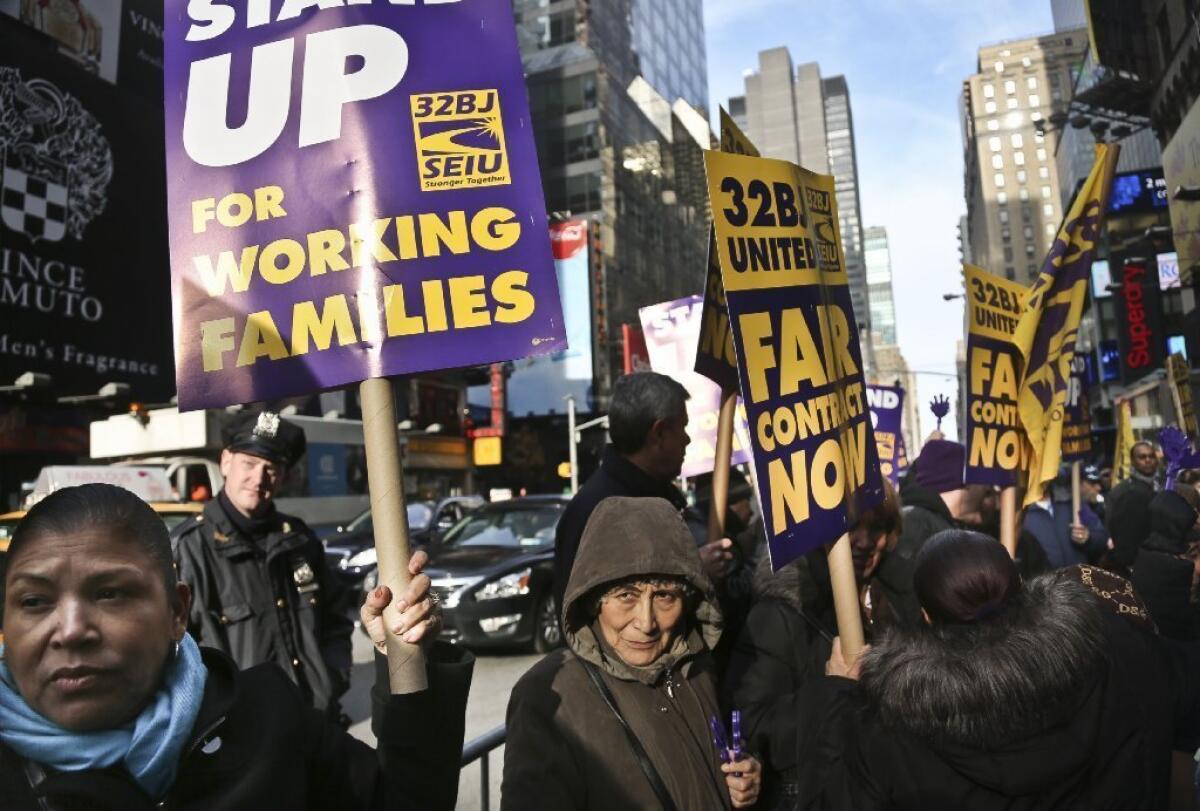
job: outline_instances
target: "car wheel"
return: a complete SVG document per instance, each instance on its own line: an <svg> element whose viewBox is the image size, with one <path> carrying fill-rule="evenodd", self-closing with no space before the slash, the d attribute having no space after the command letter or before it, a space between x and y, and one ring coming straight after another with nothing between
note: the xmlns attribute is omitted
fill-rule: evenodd
<svg viewBox="0 0 1200 811"><path fill-rule="evenodd" d="M532 649L538 653L547 653L561 646L563 638L558 616L555 598L552 594L545 594L538 603L535 615L534 636L532 642Z"/></svg>

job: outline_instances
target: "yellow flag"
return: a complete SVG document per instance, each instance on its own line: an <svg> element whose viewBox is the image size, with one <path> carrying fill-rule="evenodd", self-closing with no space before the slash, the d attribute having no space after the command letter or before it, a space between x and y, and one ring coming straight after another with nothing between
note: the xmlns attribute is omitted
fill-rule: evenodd
<svg viewBox="0 0 1200 811"><path fill-rule="evenodd" d="M1099 144L1095 164L1068 212L1025 303L1013 340L1025 359L1025 370L1018 396L1019 411L1029 445L1030 462L1026 506L1042 499L1045 484L1056 478L1060 461L1064 411L1069 389L1070 371L1079 324L1082 316L1093 257L1100 234L1112 179L1119 153L1119 146Z"/></svg>
<svg viewBox="0 0 1200 811"><path fill-rule="evenodd" d="M1111 486L1115 486L1121 481L1129 477L1131 465L1130 455L1135 439L1131 422L1131 414L1129 401L1119 401L1116 407L1116 439L1111 480Z"/></svg>

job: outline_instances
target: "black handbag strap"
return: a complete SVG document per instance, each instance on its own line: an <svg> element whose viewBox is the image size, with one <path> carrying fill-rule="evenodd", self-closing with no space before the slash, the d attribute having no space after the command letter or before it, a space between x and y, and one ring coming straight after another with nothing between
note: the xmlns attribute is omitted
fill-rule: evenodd
<svg viewBox="0 0 1200 811"><path fill-rule="evenodd" d="M676 806L660 776L640 742L617 707L614 697L595 666L583 659L578 658L596 689L623 729L640 768L660 802L664 811L677 811Z"/></svg>

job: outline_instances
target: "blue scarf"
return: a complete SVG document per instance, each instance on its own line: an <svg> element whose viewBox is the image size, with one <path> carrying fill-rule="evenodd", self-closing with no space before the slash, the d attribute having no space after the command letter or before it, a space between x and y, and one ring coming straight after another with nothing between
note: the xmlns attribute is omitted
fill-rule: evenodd
<svg viewBox="0 0 1200 811"><path fill-rule="evenodd" d="M190 635L184 634L178 653L166 667L163 687L154 695L138 717L124 727L103 731L73 732L56 725L29 707L18 691L7 666L0 657L0 740L21 756L61 771L69 772L123 765L144 791L154 800L162 798L174 782L180 758L200 710L207 674L197 645Z"/></svg>

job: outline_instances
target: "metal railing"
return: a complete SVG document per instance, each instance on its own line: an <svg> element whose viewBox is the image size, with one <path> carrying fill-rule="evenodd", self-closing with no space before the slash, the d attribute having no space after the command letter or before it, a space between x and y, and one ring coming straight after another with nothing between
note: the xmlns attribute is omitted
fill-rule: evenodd
<svg viewBox="0 0 1200 811"><path fill-rule="evenodd" d="M506 728L503 724L468 742L464 746L460 763L460 769L466 767L477 760L480 762L480 801L482 811L490 811L490 753L505 743L506 735Z"/></svg>

